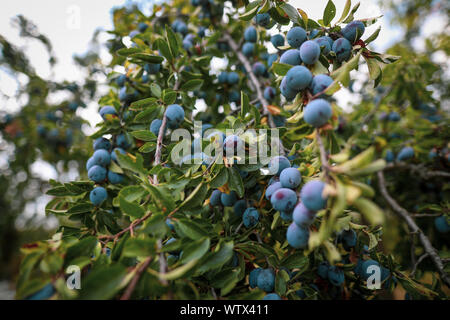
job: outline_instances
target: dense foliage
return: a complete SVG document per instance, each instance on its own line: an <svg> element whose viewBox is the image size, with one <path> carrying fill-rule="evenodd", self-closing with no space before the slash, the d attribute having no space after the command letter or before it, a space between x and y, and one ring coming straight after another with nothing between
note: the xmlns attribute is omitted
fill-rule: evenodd
<svg viewBox="0 0 450 320"><path fill-rule="evenodd" d="M68 153L64 149L79 142L70 140L72 134L57 128L76 121L64 111L61 120L48 115L35 129L43 139L27 151L45 153L46 147L60 150L58 159L82 158L75 151L91 155L79 180L65 183L51 181L47 194L53 196L45 211L61 218L62 224L51 240L32 243L22 248L24 255L17 284L17 298L146 299L369 299L388 296L399 285L407 291L410 299L446 299L450 281L445 267L449 229L448 211L449 121L439 102L429 89L430 84L437 86L442 98L448 94L438 68L426 54L415 54L407 43L395 45L387 54L371 51L369 44L378 37L379 29L368 35L365 29L378 19L353 19L359 5L348 0L343 12L338 14L332 1L327 2L322 19L314 22L305 12L279 0L235 1L177 0L157 6L149 17L135 8L119 8L113 12L114 29L107 45L113 57L108 76L111 90L97 101L102 119L89 147L81 142ZM368 69L361 91L362 101L348 113L338 106L332 95L346 87L352 90L354 72L363 74ZM268 146L274 156L251 163L254 157L248 150L268 135L277 143ZM67 267L75 265L82 270L80 291L66 287ZM76 109L89 87L74 89L74 101L54 108ZM381 286L375 290L368 288L374 266L379 268ZM171 137L180 128L194 134L178 142ZM174 155L184 148L194 153L177 161ZM247 130L276 129L254 136ZM208 146L226 153L207 154ZM45 94L36 105L45 106ZM207 109L198 109L200 99ZM17 121L6 119L6 127ZM424 273L430 274L432 281L424 279ZM114 71L123 65L125 73Z"/></svg>

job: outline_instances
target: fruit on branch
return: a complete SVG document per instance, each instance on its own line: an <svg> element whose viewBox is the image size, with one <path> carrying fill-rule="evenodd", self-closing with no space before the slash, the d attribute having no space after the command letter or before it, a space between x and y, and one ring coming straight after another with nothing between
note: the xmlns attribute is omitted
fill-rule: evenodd
<svg viewBox="0 0 450 320"><path fill-rule="evenodd" d="M245 200L243 198L242 200L238 200L234 205L233 209L235 216L240 218L243 217L244 214L247 208L247 204Z"/></svg>
<svg viewBox="0 0 450 320"><path fill-rule="evenodd" d="M296 96L298 92L294 90L291 89L287 84L287 78L285 77L284 76L281 82L280 87L281 94L285 97L287 101L293 100Z"/></svg>
<svg viewBox="0 0 450 320"><path fill-rule="evenodd" d="M342 34L344 38L345 38L352 43L353 43L360 39L363 34L364 34L365 28L364 23L360 21L356 20L355 20L346 25L341 31Z"/></svg>
<svg viewBox="0 0 450 320"><path fill-rule="evenodd" d="M232 85L235 84L239 83L239 75L235 72L231 72L227 74L227 80L228 84Z"/></svg>
<svg viewBox="0 0 450 320"><path fill-rule="evenodd" d="M339 268L335 266L330 266L328 269L328 275L327 275L329 282L335 286L340 286L344 283L345 279L345 276L343 271Z"/></svg>
<svg viewBox="0 0 450 320"><path fill-rule="evenodd" d="M246 209L243 215L243 223L245 227L249 228L253 227L257 225L259 221L259 213L257 209L253 207L251 207Z"/></svg>
<svg viewBox="0 0 450 320"><path fill-rule="evenodd" d="M126 86L125 85L127 80L127 76L122 74L122 75L119 76L116 80L116 84L120 87Z"/></svg>
<svg viewBox="0 0 450 320"><path fill-rule="evenodd" d="M264 95L263 93L264 98L270 102L271 101L275 98L276 94L276 89L272 87L269 86L264 89Z"/></svg>
<svg viewBox="0 0 450 320"><path fill-rule="evenodd" d="M299 65L303 62L302 61L300 55L300 51L296 49L289 49L281 55L280 62L280 63L292 65L294 66Z"/></svg>
<svg viewBox="0 0 450 320"><path fill-rule="evenodd" d="M295 208L293 212L293 221L300 227L306 228L310 226L314 221L316 216L316 212L314 211L309 210L302 204L304 203L299 203Z"/></svg>
<svg viewBox="0 0 450 320"><path fill-rule="evenodd" d="M138 28L139 32L143 33L144 32L147 30L148 26L146 23L142 22L138 24Z"/></svg>
<svg viewBox="0 0 450 320"><path fill-rule="evenodd" d="M436 228L439 233L446 233L450 232L450 225L447 221L447 219L445 215L443 215L436 218L435 217L434 224Z"/></svg>
<svg viewBox="0 0 450 320"><path fill-rule="evenodd" d="M333 83L333 79L329 76L325 74L321 74L314 76L310 85L311 93L314 95L318 94L323 91L327 88Z"/></svg>
<svg viewBox="0 0 450 320"><path fill-rule="evenodd" d="M271 184L270 184L266 190L265 195L266 199L269 200L271 199L271 197L275 191L282 188L281 182L275 182Z"/></svg>
<svg viewBox="0 0 450 320"><path fill-rule="evenodd" d="M107 198L107 192L105 188L101 187L96 187L91 191L89 196L90 200L94 206L98 206L104 202Z"/></svg>
<svg viewBox="0 0 450 320"><path fill-rule="evenodd" d="M397 112L393 111L389 113L387 117L389 121L393 122L397 122L401 120L401 118L399 114Z"/></svg>
<svg viewBox="0 0 450 320"><path fill-rule="evenodd" d="M395 158L395 156L393 152L391 151L393 150L387 150L386 153L385 158L386 162L394 162Z"/></svg>
<svg viewBox="0 0 450 320"><path fill-rule="evenodd" d="M126 151L124 149L120 148L114 148L110 155L112 160L117 162L118 161L116 151L123 155L126 155Z"/></svg>
<svg viewBox="0 0 450 320"><path fill-rule="evenodd" d="M229 135L224 141L223 147L224 149L225 155L231 155L235 155L239 153L240 152L244 151L244 142L241 138L236 135Z"/></svg>
<svg viewBox="0 0 450 320"><path fill-rule="evenodd" d="M413 158L415 153L414 154L414 149L411 147L405 147L401 149L397 156L396 161L403 161L408 160Z"/></svg>
<svg viewBox="0 0 450 320"><path fill-rule="evenodd" d="M109 115L117 116L117 113L114 107L110 106L105 106L101 108L99 112L101 117L104 119L102 120L107 120L106 116Z"/></svg>
<svg viewBox="0 0 450 320"><path fill-rule="evenodd" d="M270 26L271 22L270 14L268 13L264 13L260 14L257 14L255 17L255 22L259 25L266 28Z"/></svg>
<svg viewBox="0 0 450 320"><path fill-rule="evenodd" d="M278 175L285 169L291 167L290 161L284 156L276 156L271 159L269 163L268 167L270 174L274 175Z"/></svg>
<svg viewBox="0 0 450 320"><path fill-rule="evenodd" d="M125 134L123 133L116 136L116 145L121 148L125 150L131 147L131 141L130 143L128 136Z"/></svg>
<svg viewBox="0 0 450 320"><path fill-rule="evenodd" d="M315 41L319 46L321 49L321 53L326 56L329 54L332 49L333 41L330 37L326 36L324 36L314 39L314 43Z"/></svg>
<svg viewBox="0 0 450 320"><path fill-rule="evenodd" d="M266 292L271 292L274 290L275 282L275 275L273 270L271 269L264 269L259 272L257 279L257 287Z"/></svg>
<svg viewBox="0 0 450 320"><path fill-rule="evenodd" d="M260 62L255 62L252 67L252 69L253 73L257 76L262 76L266 74L267 70L264 64Z"/></svg>
<svg viewBox="0 0 450 320"><path fill-rule="evenodd" d="M325 183L319 180L312 180L303 186L301 190L300 197L303 204L307 209L313 211L317 211L322 210L326 206L327 198L323 194L324 189L325 187Z"/></svg>
<svg viewBox="0 0 450 320"><path fill-rule="evenodd" d="M154 119L151 123L150 128L149 128L152 133L156 136L160 135L159 134L160 129L162 124L162 120L160 119Z"/></svg>
<svg viewBox="0 0 450 320"><path fill-rule="evenodd" d="M291 223L287 230L286 237L287 240L290 246L297 249L303 249L307 247L308 246L309 236L309 230L306 228L300 227L294 222L292 223Z"/></svg>
<svg viewBox="0 0 450 320"><path fill-rule="evenodd" d="M324 261L325 262L321 262L318 266L317 273L319 276L320 277L325 280L328 279L328 271L329 267L330 267L328 262Z"/></svg>
<svg viewBox="0 0 450 320"><path fill-rule="evenodd" d="M357 239L357 235L355 231L351 229L347 230L342 230L338 236L338 242L341 242L345 250L348 251L352 248L356 246Z"/></svg>
<svg viewBox="0 0 450 320"><path fill-rule="evenodd" d="M274 47L278 49L278 47L281 47L285 45L285 40L284 36L280 34L276 34L276 35L271 36L270 40Z"/></svg>
<svg viewBox="0 0 450 320"><path fill-rule="evenodd" d="M337 62L341 62L345 61L349 59L351 55L352 47L351 43L346 39L344 38L340 38L336 40L335 40L332 47L332 51L336 52Z"/></svg>
<svg viewBox="0 0 450 320"><path fill-rule="evenodd" d="M255 44L251 42L246 42L243 44L242 51L245 56L250 57L254 55L255 49Z"/></svg>
<svg viewBox="0 0 450 320"><path fill-rule="evenodd" d="M221 205L221 198L222 192L219 190L214 190L211 195L210 199L210 204L213 206L217 206Z"/></svg>
<svg viewBox="0 0 450 320"><path fill-rule="evenodd" d="M327 100L321 99L315 99L308 104L304 110L304 121L312 126L317 128L321 127L328 122L332 115L332 110L331 106Z"/></svg>
<svg viewBox="0 0 450 320"><path fill-rule="evenodd" d="M318 29L314 29L310 31L308 35L308 38L311 39L315 38L319 33L320 31Z"/></svg>
<svg viewBox="0 0 450 320"><path fill-rule="evenodd" d="M300 56L302 60L305 64L310 65L314 64L319 59L321 50L319 45L315 41L311 40L309 40L305 42L300 46Z"/></svg>
<svg viewBox="0 0 450 320"><path fill-rule="evenodd" d="M93 149L96 150L102 149L106 150L110 150L111 148L111 142L107 139L103 137L97 138L99 139L94 140L93 145Z"/></svg>
<svg viewBox="0 0 450 320"><path fill-rule="evenodd" d="M270 293L266 295L263 298L263 300L282 300L282 299L278 294L274 293Z"/></svg>
<svg viewBox="0 0 450 320"><path fill-rule="evenodd" d="M116 173L111 171L108 171L107 177L109 182L114 185L117 184L121 184L124 180L124 176L121 174Z"/></svg>
<svg viewBox="0 0 450 320"><path fill-rule="evenodd" d="M244 32L244 40L248 42L255 43L257 40L257 31L255 27L251 26L250 26L246 28Z"/></svg>
<svg viewBox="0 0 450 320"><path fill-rule="evenodd" d="M267 62L269 69L272 65L272 64L278 60L278 54L270 54L267 58Z"/></svg>
<svg viewBox="0 0 450 320"><path fill-rule="evenodd" d="M107 150L101 149L94 151L93 157L94 161L93 159L95 165L99 165L105 167L109 165L111 160L110 154Z"/></svg>
<svg viewBox="0 0 450 320"><path fill-rule="evenodd" d="M228 207L233 207L234 205L237 201L237 195L235 191L230 191L230 193L228 194L226 193L222 193L221 196L221 202L223 206Z"/></svg>
<svg viewBox="0 0 450 320"><path fill-rule="evenodd" d="M376 267L380 268L380 264L377 261L373 260L367 260L363 262L361 266L360 275L364 280L366 280L374 273L372 269L373 268L369 269L371 267Z"/></svg>
<svg viewBox="0 0 450 320"><path fill-rule="evenodd" d="M251 271L249 275L249 282L250 288L256 288L258 285L258 279L260 272L264 269L260 268L256 268Z"/></svg>
<svg viewBox="0 0 450 320"><path fill-rule="evenodd" d="M107 175L107 170L104 168L98 165L93 165L88 171L88 175L89 179L97 183L103 182L106 179Z"/></svg>
<svg viewBox="0 0 450 320"><path fill-rule="evenodd" d="M286 36L287 41L290 46L294 48L298 48L307 40L307 36L306 32L303 28L296 26L298 27L294 27L289 30Z"/></svg>
<svg viewBox="0 0 450 320"><path fill-rule="evenodd" d="M300 91L307 88L310 85L313 78L311 73L306 67L302 66L294 66L285 74L286 82L287 86L293 91L299 92Z"/></svg>
<svg viewBox="0 0 450 320"><path fill-rule="evenodd" d="M293 210L298 200L296 192L290 189L286 188L280 188L273 193L270 199L271 203L275 210L279 211L288 212Z"/></svg>
<svg viewBox="0 0 450 320"><path fill-rule="evenodd" d="M50 283L35 293L25 298L25 300L46 300L52 297L56 292L52 284Z"/></svg>
<svg viewBox="0 0 450 320"><path fill-rule="evenodd" d="M149 63L144 66L145 71L149 74L157 74L160 70L161 68L161 64L160 64Z"/></svg>
<svg viewBox="0 0 450 320"><path fill-rule="evenodd" d="M301 176L300 171L295 168L285 168L280 174L280 181L283 188L295 189L296 188L300 185L301 181Z"/></svg>
<svg viewBox="0 0 450 320"><path fill-rule="evenodd" d="M179 105L177 104L173 104L168 106L166 110L165 115L167 119L167 124L170 129L176 129L183 123L185 115L184 109Z"/></svg>

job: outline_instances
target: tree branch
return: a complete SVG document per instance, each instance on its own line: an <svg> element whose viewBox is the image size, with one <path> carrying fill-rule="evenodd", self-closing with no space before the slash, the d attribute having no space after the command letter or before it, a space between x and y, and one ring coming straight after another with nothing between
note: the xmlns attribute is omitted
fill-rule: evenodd
<svg viewBox="0 0 450 320"><path fill-rule="evenodd" d="M450 278L448 274L444 271L444 266L442 261L436 249L432 245L429 239L417 225L411 216L411 214L397 203L396 200L391 197L387 190L384 175L382 171L378 171L378 176L379 188L382 195L386 201L397 214L405 221L409 228L411 232L417 234L421 243L424 248L425 252L429 255L433 262L443 282L450 288Z"/></svg>
<svg viewBox="0 0 450 320"><path fill-rule="evenodd" d="M135 275L128 286L125 292L120 299L121 300L129 300L142 274L151 262L152 261L152 257L148 257L139 267L137 270Z"/></svg>
<svg viewBox="0 0 450 320"><path fill-rule="evenodd" d="M418 165L410 164L402 162L397 162L395 163L391 163L387 165L384 169L385 170L401 169L408 170L418 175L424 179L430 179L435 177L439 177L450 178L450 174L449 172L441 171L427 171L424 165Z"/></svg>
<svg viewBox="0 0 450 320"><path fill-rule="evenodd" d="M145 216L134 221L126 228L114 235L107 235L101 236L97 239L105 239L107 242L113 239L116 239L127 232L131 232L131 230L149 218L152 214L150 211L149 213L145 215Z"/></svg>
<svg viewBox="0 0 450 320"><path fill-rule="evenodd" d="M167 271L167 263L163 252L160 252L159 257L160 270L160 274L165 274ZM159 251L160 251L162 247L162 243L160 239L157 242L157 246ZM167 285L168 284L167 280L163 279L160 280L160 281L163 285Z"/></svg>
<svg viewBox="0 0 450 320"><path fill-rule="evenodd" d="M329 179L329 173L333 170L328 161L328 154L326 150L325 149L323 141L318 128L317 130L316 128L316 137L318 145L320 152L320 157L322 165L322 167L324 170L327 179Z"/></svg>

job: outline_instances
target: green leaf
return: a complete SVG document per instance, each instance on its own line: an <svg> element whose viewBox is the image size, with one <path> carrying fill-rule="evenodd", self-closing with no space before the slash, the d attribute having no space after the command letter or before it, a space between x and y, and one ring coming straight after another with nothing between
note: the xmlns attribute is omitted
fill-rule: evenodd
<svg viewBox="0 0 450 320"><path fill-rule="evenodd" d="M139 205L135 203L130 202L126 200L122 197L119 197L120 209L126 214L133 218L140 218L144 216L145 212L145 210Z"/></svg>
<svg viewBox="0 0 450 320"><path fill-rule="evenodd" d="M331 22L334 18L336 14L336 8L332 0L329 0L325 9L323 16L323 22L325 26L329 26Z"/></svg>
<svg viewBox="0 0 450 320"><path fill-rule="evenodd" d="M208 189L206 185L202 183L200 183L191 193L183 202L179 207L180 208L188 209L190 208L194 208L200 206L203 202L205 198Z"/></svg>
<svg viewBox="0 0 450 320"><path fill-rule="evenodd" d="M354 17L354 15L358 9L360 5L360 2L358 2L352 9L350 13L347 17L343 22L344 23L348 23L352 21L353 21Z"/></svg>
<svg viewBox="0 0 450 320"><path fill-rule="evenodd" d="M240 175L238 170L234 167L230 167L232 168L228 168L228 177L229 177L228 181L228 185L230 189L236 191L238 195L241 199L244 195L245 190L241 175Z"/></svg>
<svg viewBox="0 0 450 320"><path fill-rule="evenodd" d="M162 97L164 104L169 105L175 103L177 96L177 92L173 90L167 89L165 89L162 93Z"/></svg>
<svg viewBox="0 0 450 320"><path fill-rule="evenodd" d="M81 204L77 204L70 208L67 212L69 214L73 214L91 212L94 208L94 206L90 203L79 203Z"/></svg>
<svg viewBox="0 0 450 320"><path fill-rule="evenodd" d="M198 224L191 220L185 219L177 219L179 220L174 223L175 229L177 232L177 234L179 230L181 234L185 237L187 237L193 240L196 240L200 238L205 237L207 236L207 232L201 227Z"/></svg>
<svg viewBox="0 0 450 320"><path fill-rule="evenodd" d="M153 55L144 53L134 53L136 54L132 54L129 56L135 59L141 60L148 63L159 64L163 62L163 57L157 55Z"/></svg>
<svg viewBox="0 0 450 320"><path fill-rule="evenodd" d="M146 142L151 141L156 141L157 139L157 138L151 131L147 130L138 130L140 131L135 131L131 132L131 135L135 138L139 140L146 141Z"/></svg>
<svg viewBox="0 0 450 320"><path fill-rule="evenodd" d="M338 23L342 22L348 14L350 10L351 6L351 0L346 0L346 1L343 12L341 16L337 22Z"/></svg>
<svg viewBox="0 0 450 320"><path fill-rule="evenodd" d="M210 185L209 183L210 188L216 189L224 185L228 180L228 172L227 168L223 166L220 170L218 174L211 180Z"/></svg>
<svg viewBox="0 0 450 320"><path fill-rule="evenodd" d="M381 26L377 28L375 32L373 32L371 36L370 36L364 41L366 45L377 39L379 34L381 30Z"/></svg>
<svg viewBox="0 0 450 320"><path fill-rule="evenodd" d="M211 270L216 269L222 266L226 263L232 258L234 245L233 242L225 242L227 243L222 243L219 250L210 254L205 256L196 272L200 274L204 273Z"/></svg>
<svg viewBox="0 0 450 320"><path fill-rule="evenodd" d="M122 252L122 256L131 258L136 257L142 257L154 255L156 251L156 240L147 238L143 239L137 238L128 238L125 244Z"/></svg>
<svg viewBox="0 0 450 320"><path fill-rule="evenodd" d="M384 222L384 214L383 212L376 204L369 200L364 198L360 198L355 200L353 204L363 215L371 225L382 225Z"/></svg>
<svg viewBox="0 0 450 320"><path fill-rule="evenodd" d="M86 277L82 279L80 299L85 300L105 300L113 298L121 288L127 272L125 266L116 264L111 266L105 265L91 271Z"/></svg>
<svg viewBox="0 0 450 320"><path fill-rule="evenodd" d="M136 108L134 109L144 108L155 105L157 101L157 99L153 97L149 98L143 99L131 103L130 108Z"/></svg>
<svg viewBox="0 0 450 320"><path fill-rule="evenodd" d="M252 2L246 7L246 12L243 14L239 16L239 19L246 21L248 21L252 19L256 14L261 3L261 0L257 0Z"/></svg>
<svg viewBox="0 0 450 320"><path fill-rule="evenodd" d="M159 85L155 83L152 83L150 86L150 88L152 95L158 98L161 98L162 91Z"/></svg>
<svg viewBox="0 0 450 320"><path fill-rule="evenodd" d="M177 57L179 52L179 47L178 42L176 36L172 30L172 28L166 25L165 28L167 41L168 41L169 48L173 57Z"/></svg>
<svg viewBox="0 0 450 320"><path fill-rule="evenodd" d="M285 64L274 62L271 67L273 72L277 74L279 76L285 76L286 74L293 66L288 64Z"/></svg>
<svg viewBox="0 0 450 320"><path fill-rule="evenodd" d="M116 152L116 154L119 164L122 168L127 169L135 173L143 174L145 175L146 170L144 169L143 164L143 160L142 155L138 154L134 156L130 154L129 153L124 155L118 152Z"/></svg>
<svg viewBox="0 0 450 320"><path fill-rule="evenodd" d="M87 237L77 242L68 248L65 257L65 266L70 265L72 260L81 256L83 256L90 257L92 254L96 246L98 241L96 237Z"/></svg>
<svg viewBox="0 0 450 320"><path fill-rule="evenodd" d="M168 61L172 61L173 59L172 53L171 52L167 43L164 39L160 38L155 41L158 48L161 53Z"/></svg>
<svg viewBox="0 0 450 320"><path fill-rule="evenodd" d="M200 239L191 243L184 247L179 260L180 263L184 264L192 260L197 260L203 257L209 249L210 245L210 241L209 237L204 239Z"/></svg>
<svg viewBox="0 0 450 320"><path fill-rule="evenodd" d="M367 63L369 71L370 79L373 80L377 79L380 76L381 72L381 68L378 61L376 59L364 57Z"/></svg>
<svg viewBox="0 0 450 320"><path fill-rule="evenodd" d="M123 48L121 49L120 49L116 52L118 55L126 57L137 53L142 51L141 49L137 48Z"/></svg>
<svg viewBox="0 0 450 320"><path fill-rule="evenodd" d="M290 270L296 268L300 269L301 270L305 269L308 267L309 261L308 257L302 252L296 252L293 254L289 255L284 259L281 261L280 265Z"/></svg>
<svg viewBox="0 0 450 320"><path fill-rule="evenodd" d="M193 79L188 81L181 86L181 89L185 91L192 91L199 90L202 86L204 81L201 79Z"/></svg>
<svg viewBox="0 0 450 320"><path fill-rule="evenodd" d="M291 5L287 3L283 3L278 6L287 14L287 15L291 21L295 24L298 24L300 20L300 16L298 11ZM304 18L303 21L305 21ZM306 21L305 23L307 23ZM307 19L306 20L307 22Z"/></svg>
<svg viewBox="0 0 450 320"><path fill-rule="evenodd" d="M286 272L285 270L281 270L276 274L275 285L275 292L279 294L281 296L285 295L287 288L287 284L285 278L285 274L289 277Z"/></svg>

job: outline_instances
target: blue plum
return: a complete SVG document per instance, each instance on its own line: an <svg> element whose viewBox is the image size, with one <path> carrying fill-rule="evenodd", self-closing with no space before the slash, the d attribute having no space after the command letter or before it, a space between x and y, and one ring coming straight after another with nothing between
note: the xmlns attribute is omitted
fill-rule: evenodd
<svg viewBox="0 0 450 320"><path fill-rule="evenodd" d="M106 178L107 174L107 170L104 168L98 165L94 165L89 169L88 174L89 179L97 183L103 182Z"/></svg>
<svg viewBox="0 0 450 320"><path fill-rule="evenodd" d="M213 206L217 206L221 204L221 198L222 192L219 190L214 190L211 195L210 200L210 204Z"/></svg>
<svg viewBox="0 0 450 320"><path fill-rule="evenodd" d="M255 62L252 67L252 72L257 76L263 76L266 72L267 70L264 64L260 62Z"/></svg>
<svg viewBox="0 0 450 320"><path fill-rule="evenodd" d="M239 103L240 101L240 95L239 91L235 90L233 90L229 92L229 94L228 98L230 102Z"/></svg>
<svg viewBox="0 0 450 320"><path fill-rule="evenodd" d="M278 55L276 54L270 54L267 59L267 63L269 68L273 65L272 64L278 60Z"/></svg>
<svg viewBox="0 0 450 320"><path fill-rule="evenodd" d="M138 30L141 32L145 32L147 30L148 26L146 23L142 22L138 24Z"/></svg>
<svg viewBox="0 0 450 320"><path fill-rule="evenodd" d="M290 161L284 156L276 156L271 159L268 166L269 172L274 175L278 175L285 169L291 167Z"/></svg>
<svg viewBox="0 0 450 320"><path fill-rule="evenodd" d="M111 171L108 171L107 177L109 182L112 184L121 184L124 180L124 176L121 174L116 173Z"/></svg>
<svg viewBox="0 0 450 320"><path fill-rule="evenodd" d="M247 208L247 204L245 200L243 199L238 201L234 204L234 208L233 206L235 216L240 217L242 217Z"/></svg>
<svg viewBox="0 0 450 320"><path fill-rule="evenodd" d="M292 90L297 92L306 88L310 85L313 78L312 74L311 73L306 67L302 66L294 66L285 74L286 82L287 86Z"/></svg>
<svg viewBox="0 0 450 320"><path fill-rule="evenodd" d="M110 155L112 160L117 162L118 161L117 157L116 152L117 151L121 154L125 155L126 153L126 151L121 148L117 148L113 149L113 150Z"/></svg>
<svg viewBox="0 0 450 320"><path fill-rule="evenodd" d="M263 300L282 300L282 299L278 294L274 293L270 293L266 295L263 298Z"/></svg>
<svg viewBox="0 0 450 320"><path fill-rule="evenodd" d="M97 206L104 202L107 198L107 192L105 188L101 187L96 187L91 191L89 196L90 200L94 206Z"/></svg>
<svg viewBox="0 0 450 320"><path fill-rule="evenodd" d="M159 72L161 68L161 64L157 64L149 63L144 66L145 71L150 74L155 74Z"/></svg>
<svg viewBox="0 0 450 320"><path fill-rule="evenodd" d="M269 269L264 269L259 272L257 279L257 286L262 290L266 292L271 292L274 290L275 282L275 274L273 270Z"/></svg>
<svg viewBox="0 0 450 320"><path fill-rule="evenodd" d="M292 223L291 223L287 230L286 237L288 242L291 247L298 249L303 249L307 247L308 246L309 236L309 230L305 228L301 227L300 227L294 222Z"/></svg>
<svg viewBox="0 0 450 320"><path fill-rule="evenodd" d="M223 71L219 74L218 78L218 82L221 84L227 83L228 81L228 73L224 71Z"/></svg>
<svg viewBox="0 0 450 320"><path fill-rule="evenodd" d="M175 129L177 128L183 123L185 115L184 109L179 105L177 104L173 104L168 106L166 110L165 115L167 119L167 124L170 129Z"/></svg>
<svg viewBox="0 0 450 320"><path fill-rule="evenodd" d="M323 36L313 40L318 44L321 49L322 54L325 55L325 56L329 54L332 49L333 41L330 37L326 36Z"/></svg>
<svg viewBox="0 0 450 320"><path fill-rule="evenodd" d="M271 197L275 191L282 188L282 186L280 182L276 182L272 184L266 189L265 196L267 200L270 200Z"/></svg>
<svg viewBox="0 0 450 320"><path fill-rule="evenodd" d="M316 42L312 40L308 40L302 44L299 51L300 51L300 55L302 60L305 64L310 65L314 64L319 59L321 50L319 44Z"/></svg>
<svg viewBox="0 0 450 320"><path fill-rule="evenodd" d="M255 288L257 287L257 283L258 277L260 273L263 269L261 268L256 268L251 271L249 275L249 284L251 288Z"/></svg>
<svg viewBox="0 0 450 320"><path fill-rule="evenodd" d="M225 155L235 155L244 150L244 141L239 137L235 135L231 135L225 138L223 146L225 153Z"/></svg>
<svg viewBox="0 0 450 320"><path fill-rule="evenodd" d="M105 106L101 108L99 112L101 117L105 120L107 120L107 115L110 115L117 116L117 113L114 107L110 106Z"/></svg>
<svg viewBox="0 0 450 320"><path fill-rule="evenodd" d="M293 220L293 213L291 212L281 212L280 215L280 217L283 221L290 222Z"/></svg>
<svg viewBox="0 0 450 320"><path fill-rule="evenodd" d="M378 262L374 260L367 260L363 262L361 266L360 275L364 280L367 280L374 272L373 268L369 268L372 267L377 267L381 268Z"/></svg>
<svg viewBox="0 0 450 320"><path fill-rule="evenodd" d="M311 89L311 93L314 95L321 93L333 83L333 79L329 76L325 74L319 74L319 75L313 77L310 87Z"/></svg>
<svg viewBox="0 0 450 320"><path fill-rule="evenodd" d="M393 111L391 112L390 112L388 116L388 120L393 122L397 122L401 120L401 118L398 112Z"/></svg>
<svg viewBox="0 0 450 320"><path fill-rule="evenodd" d="M255 17L255 22L259 25L266 28L270 26L271 22L270 14L268 13L264 13L260 14L257 14Z"/></svg>
<svg viewBox="0 0 450 320"><path fill-rule="evenodd" d="M119 134L116 138L116 145L121 148L125 150L129 148L131 146L131 142L130 142L128 137L127 135L122 133L123 134Z"/></svg>
<svg viewBox="0 0 450 320"><path fill-rule="evenodd" d="M443 215L436 218L435 217L434 223L435 227L439 233L446 233L450 232L450 226L448 222L447 221L446 216Z"/></svg>
<svg viewBox="0 0 450 320"><path fill-rule="evenodd" d="M362 21L355 20L346 25L341 31L342 35L349 41L353 43L360 39L363 34L365 30L365 27Z"/></svg>
<svg viewBox="0 0 450 320"><path fill-rule="evenodd" d="M280 181L283 188L288 188L293 189L297 188L300 184L302 179L299 170L298 170L294 168L285 168L280 174Z"/></svg>
<svg viewBox="0 0 450 320"><path fill-rule="evenodd" d="M280 188L273 193L270 200L275 210L280 211L288 212L294 209L298 199L297 200L297 195L293 190L286 188Z"/></svg>
<svg viewBox="0 0 450 320"><path fill-rule="evenodd" d="M95 164L98 165L105 167L109 165L111 161L111 157L109 152L108 151L103 149L100 149L95 151L92 157L93 157L94 161Z"/></svg>
<svg viewBox="0 0 450 320"><path fill-rule="evenodd" d="M316 128L321 127L328 122L332 115L332 110L331 106L327 100L321 99L315 99L308 104L304 110L304 118L305 122L311 125Z"/></svg>
<svg viewBox="0 0 450 320"><path fill-rule="evenodd" d="M336 52L336 55L338 62L346 61L350 57L352 49L352 45L351 44L347 39L343 38L340 38L333 42L332 51Z"/></svg>
<svg viewBox="0 0 450 320"><path fill-rule="evenodd" d="M285 42L283 35L279 34L275 34L277 35L273 35L270 40L274 47L276 48L284 46Z"/></svg>
<svg viewBox="0 0 450 320"><path fill-rule="evenodd" d="M151 123L150 128L149 128L152 133L157 136L159 135L159 132L162 124L162 120L160 119L154 119Z"/></svg>
<svg viewBox="0 0 450 320"><path fill-rule="evenodd" d="M286 51L281 55L280 62L280 63L292 65L294 66L299 65L302 63L302 62L299 49L291 49Z"/></svg>
<svg viewBox="0 0 450 320"><path fill-rule="evenodd" d="M252 42L253 43L257 41L257 31L255 27L251 26L250 26L246 28L244 32L244 40L248 42Z"/></svg>
<svg viewBox="0 0 450 320"><path fill-rule="evenodd" d="M335 266L330 266L328 269L328 279L332 285L333 284L335 286L340 286L344 283L345 279L345 276L343 271L337 267Z"/></svg>
<svg viewBox="0 0 450 320"><path fill-rule="evenodd" d="M414 149L411 147L405 147L401 149L397 156L396 161L403 161L408 160L414 157Z"/></svg>
<svg viewBox="0 0 450 320"><path fill-rule="evenodd" d="M116 79L115 81L118 86L121 87L125 86L127 80L127 76L123 74L121 75L117 78Z"/></svg>
<svg viewBox="0 0 450 320"><path fill-rule="evenodd" d="M225 193L222 193L221 196L221 202L223 206L228 207L232 207L237 201L237 195L235 191L230 191L230 193L229 194Z"/></svg>
<svg viewBox="0 0 450 320"><path fill-rule="evenodd" d="M255 44L251 42L246 42L243 44L242 51L245 56L250 57L254 55L255 49Z"/></svg>
<svg viewBox="0 0 450 320"><path fill-rule="evenodd" d="M257 225L259 221L259 213L257 209L253 207L251 207L246 209L243 215L243 222L245 227L249 228L253 227Z"/></svg>
<svg viewBox="0 0 450 320"><path fill-rule="evenodd" d="M304 203L299 203L295 208L293 212L293 219L296 224L300 227L304 227L305 228L310 226L314 221L316 215L315 211L308 210L303 204Z"/></svg>
<svg viewBox="0 0 450 320"><path fill-rule="evenodd" d="M329 265L327 262L321 262L318 267L317 274L323 279L328 279L328 270L330 266Z"/></svg>
<svg viewBox="0 0 450 320"><path fill-rule="evenodd" d="M286 38L289 45L294 48L298 48L307 40L307 36L306 31L302 28L297 26L290 29L287 34Z"/></svg>
<svg viewBox="0 0 450 320"><path fill-rule="evenodd" d="M227 80L228 84L237 84L239 81L239 75L235 72L231 72L227 74Z"/></svg>
<svg viewBox="0 0 450 320"><path fill-rule="evenodd" d="M387 150L386 153L385 158L386 162L393 162L395 160L395 156L393 152L391 151L393 150Z"/></svg>
<svg viewBox="0 0 450 320"><path fill-rule="evenodd" d="M95 164L96 166L95 161L93 157L90 157L86 163L86 170L89 171L89 169L93 167Z"/></svg>
<svg viewBox="0 0 450 320"><path fill-rule="evenodd" d="M284 96L287 101L293 100L296 96L298 92L299 91L293 90L287 85L287 78L285 77L283 77L280 87L281 94Z"/></svg>
<svg viewBox="0 0 450 320"><path fill-rule="evenodd" d="M25 298L25 300L46 300L53 296L56 292L52 284L50 283L35 293Z"/></svg>
<svg viewBox="0 0 450 320"><path fill-rule="evenodd" d="M347 250L351 248L356 246L357 240L357 235L355 231L351 229L347 230L343 230L339 235L337 239L341 241L345 249Z"/></svg>
<svg viewBox="0 0 450 320"><path fill-rule="evenodd" d="M317 211L322 210L326 206L327 198L323 198L323 191L325 187L325 183L319 180L312 180L303 186L300 196L303 204L307 209L313 211Z"/></svg>
<svg viewBox="0 0 450 320"><path fill-rule="evenodd" d="M264 98L270 102L271 101L275 98L276 94L276 89L272 87L269 86L264 89Z"/></svg>
<svg viewBox="0 0 450 320"><path fill-rule="evenodd" d="M110 150L111 148L111 142L107 139L103 137L102 137L95 140L94 139L93 146L94 150L104 149L105 150Z"/></svg>

